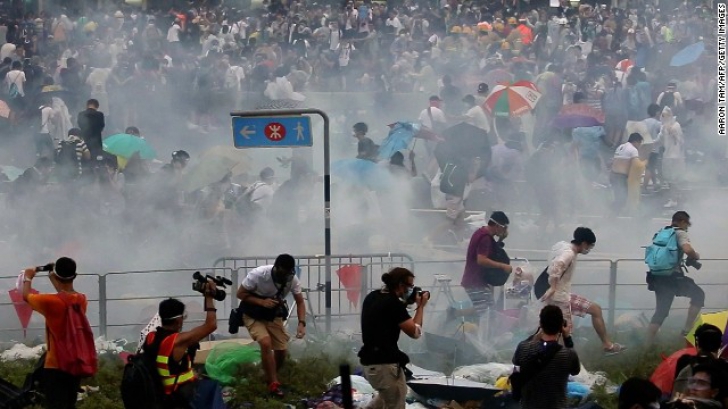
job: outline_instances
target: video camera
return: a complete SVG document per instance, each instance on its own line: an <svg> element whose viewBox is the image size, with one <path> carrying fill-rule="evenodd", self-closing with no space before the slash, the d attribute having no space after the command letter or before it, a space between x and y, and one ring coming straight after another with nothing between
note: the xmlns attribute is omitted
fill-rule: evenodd
<svg viewBox="0 0 728 409"><path fill-rule="evenodd" d="M702 267L702 263L700 262L696 259L688 257L685 261L685 265L688 267L692 267L696 269L696 270L700 270Z"/></svg>
<svg viewBox="0 0 728 409"><path fill-rule="evenodd" d="M213 297L216 301L223 301L226 297L226 293L225 291L226 285L233 285L232 281L224 277L220 276L203 275L198 271L193 274L194 280L192 284L192 289L200 293L204 294L205 290L205 285L208 281L208 279L213 281L217 287L221 287L222 288L217 288Z"/></svg>
<svg viewBox="0 0 728 409"><path fill-rule="evenodd" d="M429 297L430 292L428 291L423 291L421 287L419 287L415 286L410 296L407 298L406 303L407 305L411 305L415 303L416 301L417 295L422 296L426 293Z"/></svg>
<svg viewBox="0 0 728 409"><path fill-rule="evenodd" d="M54 267L55 267L55 263L48 263L48 264L41 266L36 266L35 269L36 272L48 272L53 271Z"/></svg>

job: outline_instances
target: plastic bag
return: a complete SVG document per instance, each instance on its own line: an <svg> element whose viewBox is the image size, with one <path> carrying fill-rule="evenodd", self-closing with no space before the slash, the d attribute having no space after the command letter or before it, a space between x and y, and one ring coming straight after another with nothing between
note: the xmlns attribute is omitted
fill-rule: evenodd
<svg viewBox="0 0 728 409"><path fill-rule="evenodd" d="M230 385L235 381L237 373L241 364L250 363L255 363L260 361L260 351L257 344L246 345L230 342L226 342L215 346L206 359L205 366L206 371L209 376L224 385Z"/></svg>
<svg viewBox="0 0 728 409"><path fill-rule="evenodd" d="M465 366L457 368L453 371L452 375L456 377L461 377L471 381L495 385L498 379L503 376L507 376L511 374L513 370L513 364L488 363L485 364Z"/></svg>
<svg viewBox="0 0 728 409"><path fill-rule="evenodd" d="M376 391L371 385L364 377L355 375L351 375L351 386L353 390L359 393L364 394L374 394ZM337 377L330 382L329 381L328 387L330 388L336 385L341 385L341 378Z"/></svg>

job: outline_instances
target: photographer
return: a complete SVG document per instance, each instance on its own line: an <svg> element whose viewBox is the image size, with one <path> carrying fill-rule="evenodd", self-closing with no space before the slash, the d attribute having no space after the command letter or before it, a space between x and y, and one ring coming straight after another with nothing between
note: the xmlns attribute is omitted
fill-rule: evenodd
<svg viewBox="0 0 728 409"><path fill-rule="evenodd" d="M25 301L36 311L43 315L46 322L47 352L44 360L41 387L44 397L44 408L57 409L69 409L74 408L77 400L77 393L80 387L80 378L60 369L59 358L59 351L67 351L62 344L62 332L67 329L68 311L68 305L78 305L83 313L86 313L88 303L85 295L76 291L73 284L77 276L75 260L65 257L61 257L55 263L42 267L32 267L24 270L22 294ZM49 271L49 279L57 294L32 294L32 282L38 271Z"/></svg>
<svg viewBox="0 0 728 409"><path fill-rule="evenodd" d="M648 344L652 344L662 324L669 314L674 297L690 297L690 304L683 332L683 336L689 333L695 320L703 307L705 299L705 292L690 278L685 276L686 267L683 266L683 257L687 256L684 264L698 269L702 266L697 261L701 257L693 248L687 231L691 225L689 213L683 211L677 211L672 217L672 224L657 233L653 239L653 245L647 248L646 261L650 270L647 275L648 290L654 291L656 300L656 308L650 323L648 331ZM666 270L656 270L654 259L661 263L663 258L660 254L664 252L674 254L667 249L671 246L670 242L677 247L677 257L671 260ZM661 247L658 243L663 235L667 242ZM655 257L650 258L652 251Z"/></svg>
<svg viewBox="0 0 728 409"><path fill-rule="evenodd" d="M539 408L567 408L567 384L569 376L579 374L581 368L579 359L576 353L572 348L574 344L571 340L571 325L565 320L561 308L553 305L547 305L540 311L540 331L534 336L519 343L512 360L513 364L519 368L520 403L522 409ZM564 347L559 342L563 337Z"/></svg>
<svg viewBox="0 0 728 409"><path fill-rule="evenodd" d="M289 292L293 294L296 305L298 324L296 338L304 338L306 331L306 323L305 319L306 311L300 283L295 274L295 260L290 254L281 254L276 259L273 265L261 266L250 271L243 280L237 292L237 297L241 300L242 322L246 327L252 339L260 345L262 363L269 392L276 397L284 397L277 373L285 361L289 336L284 325L284 320L288 317L289 311L285 299Z"/></svg>
<svg viewBox="0 0 728 409"><path fill-rule="evenodd" d="M373 408L404 408L407 389L404 367L409 361L409 357L397 348L400 330L412 338L420 338L422 331L424 308L431 295L414 286L414 274L406 268L398 267L382 275L383 288L369 293L362 303L361 323L363 346L358 355L363 366L365 376L378 393L369 406ZM414 318L410 317L405 304L417 304Z"/></svg>
<svg viewBox="0 0 728 409"><path fill-rule="evenodd" d="M184 304L180 300L171 298L160 302L158 313L161 319L161 326L147 335L142 351L155 357L157 370L162 382L164 394L163 409L192 408L209 407L210 396L202 393L201 382L195 375L192 367L195 353L199 346L199 342L203 340L217 329L216 309L214 303L214 296L217 290L215 284L209 281L204 286L204 304L206 315L204 323L188 331L182 332L183 325L187 317ZM213 389L217 389L217 385L213 385ZM203 382L214 382L206 380Z"/></svg>

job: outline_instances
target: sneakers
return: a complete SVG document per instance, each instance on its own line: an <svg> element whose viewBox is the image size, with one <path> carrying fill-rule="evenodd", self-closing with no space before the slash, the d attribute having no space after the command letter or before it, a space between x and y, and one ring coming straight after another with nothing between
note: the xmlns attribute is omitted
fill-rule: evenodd
<svg viewBox="0 0 728 409"><path fill-rule="evenodd" d="M627 347L617 343L612 343L612 344L609 348L605 348L604 351L604 355L607 356L611 356L616 355L626 350L628 348Z"/></svg>
<svg viewBox="0 0 728 409"><path fill-rule="evenodd" d="M281 391L281 386L280 382L273 382L269 384L268 389L270 394L275 397L282 398L284 397L284 394L282 390Z"/></svg>

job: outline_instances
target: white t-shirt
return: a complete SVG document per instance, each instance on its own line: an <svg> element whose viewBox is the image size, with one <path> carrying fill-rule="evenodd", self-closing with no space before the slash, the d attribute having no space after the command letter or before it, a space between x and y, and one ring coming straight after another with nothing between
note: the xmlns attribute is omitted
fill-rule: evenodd
<svg viewBox="0 0 728 409"><path fill-rule="evenodd" d="M174 23L168 30L167 35L167 41L171 43L174 42L178 42L180 41L179 34L181 30L181 28L178 24Z"/></svg>
<svg viewBox="0 0 728 409"><path fill-rule="evenodd" d="M6 89L8 89L12 83L15 83L18 90L18 92L21 96L25 96L24 91L24 84L26 81L26 77L24 72L20 70L12 70L7 73L5 80Z"/></svg>
<svg viewBox="0 0 728 409"><path fill-rule="evenodd" d="M484 111L481 106L476 105L471 108L467 111L465 115L469 118L467 122L489 133L490 129L488 119Z"/></svg>
<svg viewBox="0 0 728 409"><path fill-rule="evenodd" d="M394 34L397 35L401 32L400 31L404 29L404 27L400 21L397 17L392 17L394 18L387 19L385 24L394 28L395 32Z"/></svg>
<svg viewBox="0 0 728 409"><path fill-rule="evenodd" d="M238 22L233 24L230 32L233 36L234 35L238 34L241 40L245 40L246 38L246 30L248 26L246 22L242 20Z"/></svg>
<svg viewBox="0 0 728 409"><path fill-rule="evenodd" d="M624 143L617 148L614 155L614 159L621 159L630 160L639 157L639 152L637 148L631 143L627 142L628 143Z"/></svg>
<svg viewBox="0 0 728 409"><path fill-rule="evenodd" d="M273 297L278 293L279 289L273 281L272 273L273 265L267 265L255 268L247 273L241 284L246 290L261 297ZM281 295L281 298L285 298L289 292L295 295L302 293L301 285L298 277L294 276Z"/></svg>
<svg viewBox="0 0 728 409"><path fill-rule="evenodd" d="M433 129L433 120L437 123L439 123L444 126L447 122L446 116L442 110L436 107L429 107L430 112L429 114L428 112L428 108L422 110L419 116L419 120L422 125L430 129ZM430 113L431 113L432 118L430 118Z"/></svg>
<svg viewBox="0 0 728 409"><path fill-rule="evenodd" d="M254 190L253 191L250 196L251 202L258 204L264 208L268 207L272 201L273 196L275 192L274 187L268 184L261 182L257 182L249 188Z"/></svg>
<svg viewBox="0 0 728 409"><path fill-rule="evenodd" d="M554 293L549 301L564 303L570 302L571 290L571 283L576 266L577 254L574 250L572 244L568 242L563 241L553 245L549 258L549 263L547 272L550 277L556 277L558 280L554 287Z"/></svg>

